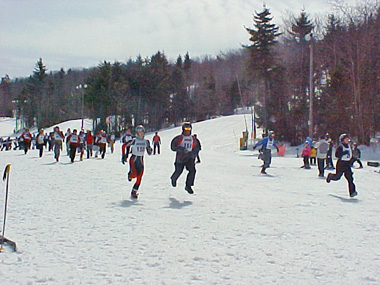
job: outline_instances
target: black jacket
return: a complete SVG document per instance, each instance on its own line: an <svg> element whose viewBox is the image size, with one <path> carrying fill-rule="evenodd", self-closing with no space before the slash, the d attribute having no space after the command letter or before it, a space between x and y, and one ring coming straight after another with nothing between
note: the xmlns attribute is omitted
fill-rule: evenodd
<svg viewBox="0 0 380 285"><path fill-rule="evenodd" d="M180 146L180 144L183 138L183 134L176 136L171 142L171 149L172 151L176 151L176 158L175 162L178 163L184 163L191 159L195 160L198 154L201 149L201 145L199 140L193 136L192 135L193 140L193 144L192 149L189 153L184 147Z"/></svg>

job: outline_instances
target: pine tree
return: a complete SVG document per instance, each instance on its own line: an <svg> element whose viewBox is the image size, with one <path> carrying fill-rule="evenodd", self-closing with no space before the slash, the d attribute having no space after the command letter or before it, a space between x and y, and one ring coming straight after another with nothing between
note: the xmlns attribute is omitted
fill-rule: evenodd
<svg viewBox="0 0 380 285"><path fill-rule="evenodd" d="M288 48L290 54L289 61L287 65L287 69L289 78L290 92L293 94L291 102L291 113L293 124L298 131L295 135L303 140L309 132L308 123L309 106L308 106L310 90L309 83L310 53L308 37L306 37L312 33L314 26L308 16L305 12L301 12L298 18L294 18L291 29L289 33L291 37Z"/></svg>
<svg viewBox="0 0 380 285"><path fill-rule="evenodd" d="M273 79L272 72L276 65L275 57L273 49L277 42L277 37L281 35L278 31L279 29L276 25L272 23L273 18L268 8L264 4L263 11L259 13L255 11L254 20L254 28L245 28L250 35L249 40L253 43L248 46L244 46L248 51L250 58L248 65L249 71L248 76L257 80L254 84L257 94L261 94L261 105L263 106L259 112L259 117L258 121L264 128L266 132L268 128L268 119L271 115L269 112L267 104L268 100L271 96L270 83Z"/></svg>

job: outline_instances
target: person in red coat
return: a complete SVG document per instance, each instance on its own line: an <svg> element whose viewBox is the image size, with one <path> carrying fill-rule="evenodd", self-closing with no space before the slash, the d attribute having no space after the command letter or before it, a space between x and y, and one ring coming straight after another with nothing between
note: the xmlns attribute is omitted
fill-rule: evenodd
<svg viewBox="0 0 380 285"><path fill-rule="evenodd" d="M306 141L304 144L304 148L303 148L301 156L303 157L303 161L304 165L300 168L309 169L310 169L310 163L309 161L311 153L311 148L309 144L310 143Z"/></svg>
<svg viewBox="0 0 380 285"><path fill-rule="evenodd" d="M160 148L161 140L159 134L158 136L158 132L155 132L155 136L153 138L153 155L157 154L156 153L156 149L157 149L157 153L160 154Z"/></svg>
<svg viewBox="0 0 380 285"><path fill-rule="evenodd" d="M87 158L88 160L91 156L92 158L93 150L94 136L93 136L91 131L89 130L88 129L86 136L86 142L87 154Z"/></svg>

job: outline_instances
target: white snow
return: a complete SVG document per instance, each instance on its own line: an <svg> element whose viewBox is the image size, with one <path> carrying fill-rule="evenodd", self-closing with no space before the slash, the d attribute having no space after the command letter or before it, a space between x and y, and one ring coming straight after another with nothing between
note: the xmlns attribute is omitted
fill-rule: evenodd
<svg viewBox="0 0 380 285"><path fill-rule="evenodd" d="M359 195L352 199L348 197L348 188L345 179L328 184L317 176L317 169L305 170L300 168L303 162L292 154L274 158L266 176L259 175L261 160L257 160L257 151L238 151L238 139L245 128L243 115L234 115L193 124L193 130L201 141L203 149L200 154L202 163L198 164L193 196L184 191L185 170L174 189L169 183L175 155L169 148L171 139L180 132L179 127L159 132L163 142L161 155L145 156L145 171L140 190L139 200L135 203L128 197L133 184L126 180L128 166L120 164L120 144L116 143L116 154L107 153L105 159L92 159L70 163L68 156L62 155L60 163L55 163L52 152L46 152L40 159L35 149L25 155L20 151L0 152L0 168L11 162L9 199L5 236L17 242L18 252L14 253L7 248L0 255L0 284L268 284L380 284L380 174L373 172L380 169L366 166L362 169L354 169L354 177ZM0 187L5 190L5 182L1 181ZM4 195L0 196L0 203L4 204Z"/></svg>
<svg viewBox="0 0 380 285"><path fill-rule="evenodd" d="M15 119L14 118L4 117L0 117L0 137L5 137L14 136L15 123Z"/></svg>

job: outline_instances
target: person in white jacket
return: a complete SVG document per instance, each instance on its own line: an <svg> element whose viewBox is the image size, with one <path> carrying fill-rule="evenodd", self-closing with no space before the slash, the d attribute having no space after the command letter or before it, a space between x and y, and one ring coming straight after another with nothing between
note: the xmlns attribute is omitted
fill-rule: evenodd
<svg viewBox="0 0 380 285"><path fill-rule="evenodd" d="M136 133L136 137L132 139L133 140L126 144L131 147L131 156L129 160L130 169L128 173L128 180L131 181L136 177L136 181L132 188L131 195L132 198L137 199L138 197L138 190L140 186L143 174L144 174L144 154L146 150L149 156L152 154L152 149L149 140L145 139L145 131L144 126L140 125L135 128Z"/></svg>
<svg viewBox="0 0 380 285"><path fill-rule="evenodd" d="M317 150L317 162L319 173L319 177L323 178L324 176L325 162L327 157L327 153L329 148L329 144L326 140L325 135L321 135L319 140L314 146Z"/></svg>

